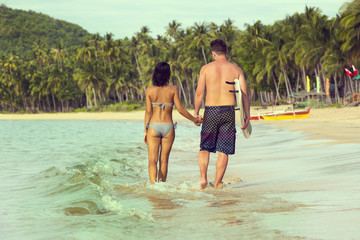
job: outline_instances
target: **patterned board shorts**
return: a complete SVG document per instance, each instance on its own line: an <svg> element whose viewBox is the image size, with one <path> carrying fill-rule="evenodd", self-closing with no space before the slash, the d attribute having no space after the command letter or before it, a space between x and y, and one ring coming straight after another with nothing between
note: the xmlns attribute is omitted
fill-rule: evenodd
<svg viewBox="0 0 360 240"><path fill-rule="evenodd" d="M224 153L228 155L235 153L235 144L236 136L235 119L235 115L234 106L211 106L209 107L205 107L204 117L204 121L202 125L201 136L200 151L216 152L216 151Z"/></svg>

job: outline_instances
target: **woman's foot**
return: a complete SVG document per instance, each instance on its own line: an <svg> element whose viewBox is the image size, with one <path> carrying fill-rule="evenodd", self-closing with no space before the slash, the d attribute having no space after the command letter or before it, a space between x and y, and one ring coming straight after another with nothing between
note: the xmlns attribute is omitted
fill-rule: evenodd
<svg viewBox="0 0 360 240"><path fill-rule="evenodd" d="M207 181L201 181L200 187L201 189L205 189L206 188L208 184Z"/></svg>

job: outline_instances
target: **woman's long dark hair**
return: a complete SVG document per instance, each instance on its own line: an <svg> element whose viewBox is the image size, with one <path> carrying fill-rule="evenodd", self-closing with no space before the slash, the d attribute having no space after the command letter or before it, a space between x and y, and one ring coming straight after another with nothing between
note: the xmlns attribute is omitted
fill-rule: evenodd
<svg viewBox="0 0 360 240"><path fill-rule="evenodd" d="M156 65L153 75L152 80L154 86L164 86L168 84L169 82L171 72L169 64L165 62L161 62Z"/></svg>

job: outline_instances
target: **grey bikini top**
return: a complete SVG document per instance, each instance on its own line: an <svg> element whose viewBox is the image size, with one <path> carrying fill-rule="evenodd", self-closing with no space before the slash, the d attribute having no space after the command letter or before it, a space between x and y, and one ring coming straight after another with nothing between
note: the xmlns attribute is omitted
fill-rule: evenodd
<svg viewBox="0 0 360 240"><path fill-rule="evenodd" d="M175 104L173 103L156 103L152 102L152 105L156 105L160 106L163 111L165 107L166 106L172 106Z"/></svg>

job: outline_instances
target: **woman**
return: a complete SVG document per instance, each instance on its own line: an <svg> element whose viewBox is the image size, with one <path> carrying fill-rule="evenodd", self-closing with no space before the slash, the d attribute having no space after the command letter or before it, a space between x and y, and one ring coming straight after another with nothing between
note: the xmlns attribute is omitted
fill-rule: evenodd
<svg viewBox="0 0 360 240"><path fill-rule="evenodd" d="M168 163L169 156L175 137L174 125L172 117L173 105L175 105L179 113L194 123L201 123L202 120L191 115L181 104L177 87L168 85L171 72L169 64L165 62L161 62L156 65L152 78L153 86L147 88L146 93L145 129L144 136L144 141L148 146L148 161L149 175L151 184L155 184L155 181L165 182L167 177ZM159 170L158 172L157 165L159 159ZM160 157L159 154L159 148L160 152Z"/></svg>

